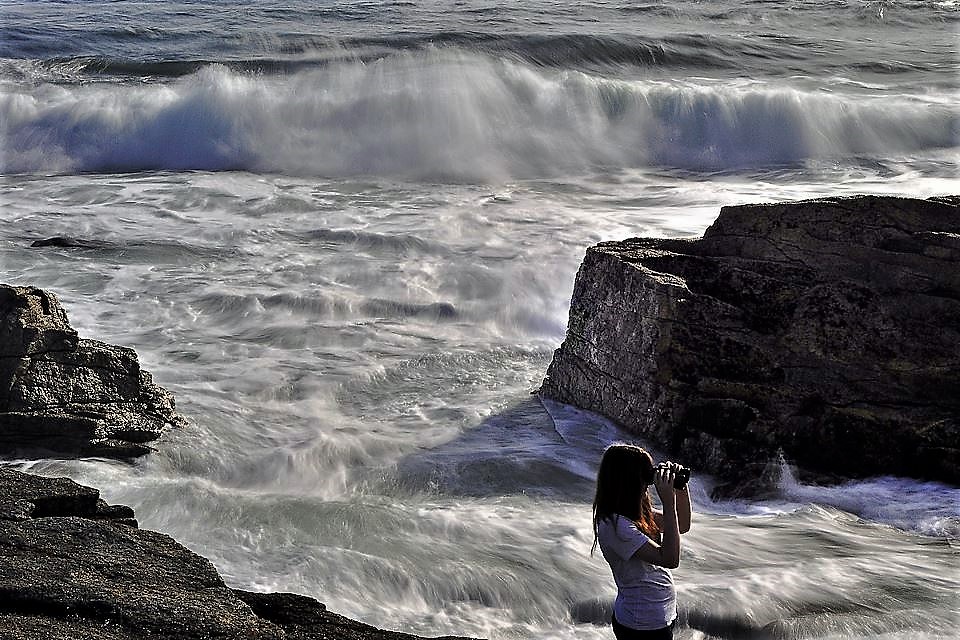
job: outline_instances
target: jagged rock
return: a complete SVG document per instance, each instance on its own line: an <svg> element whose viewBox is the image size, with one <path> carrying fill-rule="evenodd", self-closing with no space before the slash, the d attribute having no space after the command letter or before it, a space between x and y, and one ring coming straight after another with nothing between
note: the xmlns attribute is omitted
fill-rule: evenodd
<svg viewBox="0 0 960 640"><path fill-rule="evenodd" d="M188 640L238 639L251 640L418 640L416 636L380 630L327 611L325 606L312 598L293 594L261 594L229 589L210 562L165 535L136 528L132 510L122 506L110 506L99 499L97 491L64 478L44 478L0 466L0 640L135 639L150 638Z"/></svg>
<svg viewBox="0 0 960 640"><path fill-rule="evenodd" d="M0 467L0 520L24 520L32 518L75 516L101 520L107 520L137 528L132 508L121 505L109 505L99 498L99 492L95 489L80 485L67 478L48 478L20 472L9 467Z"/></svg>
<svg viewBox="0 0 960 640"><path fill-rule="evenodd" d="M575 284L566 338L555 354L542 387L543 394L603 414L636 433L652 439L679 458L734 484L758 479L779 450L806 470L851 477L888 473L960 484L960 197L921 199L864 196L781 204L726 207L700 240L640 239L602 243L588 250Z"/></svg>
<svg viewBox="0 0 960 640"><path fill-rule="evenodd" d="M157 439L167 426L184 424L184 420L175 410L173 396L153 382L149 373L141 369L136 353L131 349L80 338L69 324L66 313L54 294L32 287L16 287L0 284L0 455L31 449L43 449L63 455L104 456L123 458L141 455L152 449L143 443Z"/></svg>

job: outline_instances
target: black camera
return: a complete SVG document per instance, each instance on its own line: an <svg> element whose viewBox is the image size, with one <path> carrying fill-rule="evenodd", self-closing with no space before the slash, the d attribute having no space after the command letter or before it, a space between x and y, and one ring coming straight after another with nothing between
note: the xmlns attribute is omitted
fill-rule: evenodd
<svg viewBox="0 0 960 640"><path fill-rule="evenodd" d="M674 488L680 490L685 488L690 478L691 472L689 468L679 465L674 465L673 470L675 475L674 482ZM661 469L667 469L671 467L667 462L661 462L655 467L655 471Z"/></svg>

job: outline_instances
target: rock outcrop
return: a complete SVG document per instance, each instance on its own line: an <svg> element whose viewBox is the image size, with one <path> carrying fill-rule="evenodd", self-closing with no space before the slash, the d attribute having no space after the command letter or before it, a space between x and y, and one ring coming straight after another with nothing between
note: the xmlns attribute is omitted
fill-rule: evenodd
<svg viewBox="0 0 960 640"><path fill-rule="evenodd" d="M131 349L80 338L70 325L65 311L54 294L32 287L16 287L0 284L0 455L9 455L17 451L43 449L56 455L102 456L123 458L141 455L153 450L144 443L157 439L169 425L181 425L185 421L175 410L173 396L153 382L150 374L140 368L136 353Z"/></svg>
<svg viewBox="0 0 960 640"><path fill-rule="evenodd" d="M0 521L20 521L35 518L60 517L80 517L92 520L102 520L137 528L137 523L132 508L121 505L109 505L99 498L99 492L95 489L78 484L68 478L49 478L21 472L7 467L0 467Z"/></svg>
<svg viewBox="0 0 960 640"><path fill-rule="evenodd" d="M235 639L254 640L418 640L412 635L383 631L330 612L317 600L296 594L247 592L227 587L211 563L165 535L136 528L133 511L128 507L106 505L96 491L65 478L45 478L0 467L0 640L166 639L191 640Z"/></svg>
<svg viewBox="0 0 960 640"><path fill-rule="evenodd" d="M132 508L103 502L98 491L64 478L44 478L0 465L0 640L139 640L145 638L188 640L421 640L417 636L381 630L328 611L323 604L311 598L289 593L256 593L228 588L211 563L163 534L139 529ZM37 288L0 285L0 455L26 457L103 455L124 458L152 451L142 443L156 439L166 427L185 422L175 411L173 398L143 371L133 350L78 338L56 296Z"/></svg>
<svg viewBox="0 0 960 640"><path fill-rule="evenodd" d="M640 239L602 243L589 249L576 279L566 338L555 354L542 387L542 394L601 414L660 445L677 458L727 481L727 491L759 477L778 451L807 471L851 477L891 474L960 484L960 197L918 199L864 196L780 204L726 207L700 240Z"/></svg>

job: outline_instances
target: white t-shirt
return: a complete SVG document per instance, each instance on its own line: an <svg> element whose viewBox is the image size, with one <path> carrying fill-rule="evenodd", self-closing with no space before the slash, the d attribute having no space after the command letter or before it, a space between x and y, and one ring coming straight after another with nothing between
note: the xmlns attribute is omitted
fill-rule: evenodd
<svg viewBox="0 0 960 640"><path fill-rule="evenodd" d="M669 626L676 617L676 596L671 572L665 568L645 562L633 555L651 539L641 531L634 522L623 516L615 515L611 518L600 521L598 529L598 542L603 555L610 565L618 591L613 613L620 624L638 630L653 630Z"/></svg>

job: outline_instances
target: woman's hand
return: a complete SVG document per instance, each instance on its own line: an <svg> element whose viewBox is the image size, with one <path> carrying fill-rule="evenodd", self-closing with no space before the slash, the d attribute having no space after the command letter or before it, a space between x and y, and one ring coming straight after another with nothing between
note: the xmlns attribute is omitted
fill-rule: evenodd
<svg viewBox="0 0 960 640"><path fill-rule="evenodd" d="M675 477L675 473L671 465L655 469L654 485L662 503L671 502L675 502L676 498L674 483Z"/></svg>
<svg viewBox="0 0 960 640"><path fill-rule="evenodd" d="M691 529L692 511L688 489L688 485L682 489L678 489L670 483L673 491L669 491L665 486L663 491L656 483L660 472L657 468L654 478L655 486L666 511L675 509L678 519L679 533L686 533ZM664 530L663 514L654 511L654 519L660 529ZM676 475L676 468L681 465L667 461L666 466L670 469L674 482ZM671 497L665 499L665 493Z"/></svg>
<svg viewBox="0 0 960 640"><path fill-rule="evenodd" d="M671 569L675 568L679 565L680 555L680 537L677 510L677 499L674 485L675 471L669 465L655 470L654 483L663 505L663 512L660 519L660 526L662 534L662 541L659 545L655 540L649 540L638 549L636 554L641 560Z"/></svg>
<svg viewBox="0 0 960 640"><path fill-rule="evenodd" d="M679 531L681 534L686 533L690 530L692 517L689 490L689 483L681 489L674 488L674 492L676 500L676 509L678 517ZM682 466L676 463L666 462L673 472L675 477L676 471Z"/></svg>

